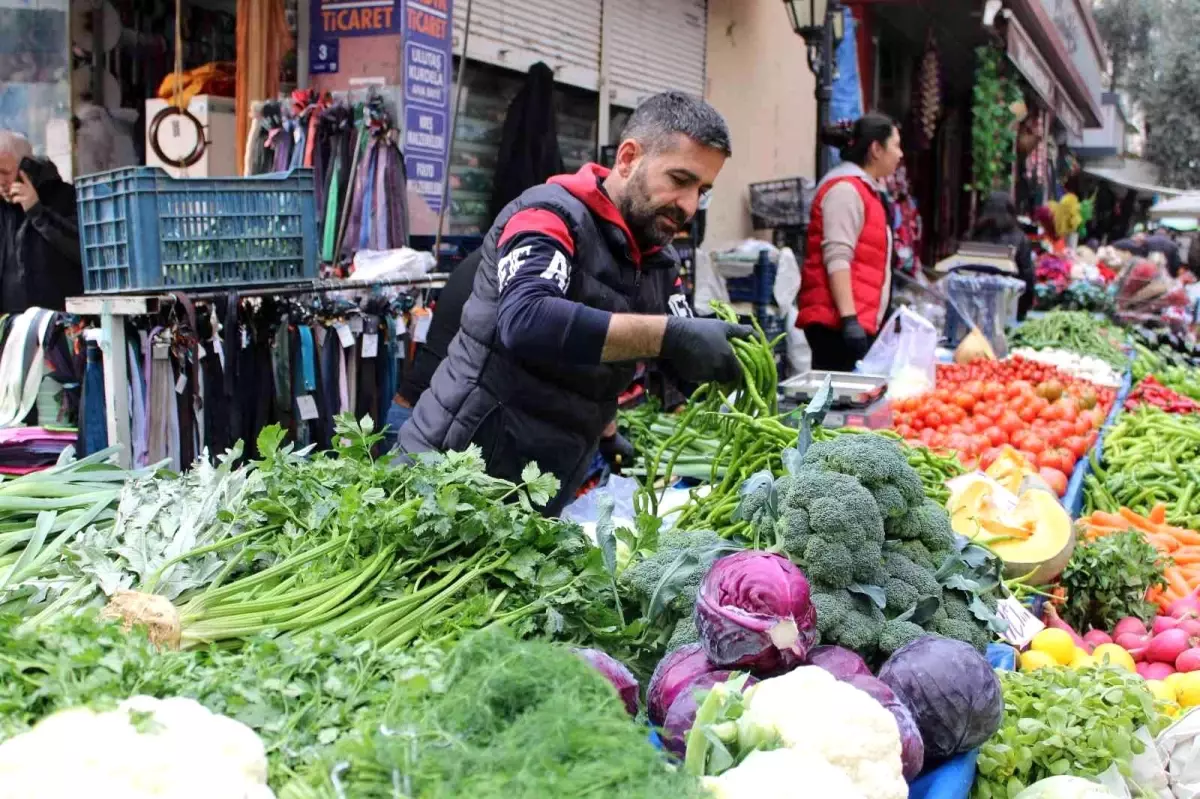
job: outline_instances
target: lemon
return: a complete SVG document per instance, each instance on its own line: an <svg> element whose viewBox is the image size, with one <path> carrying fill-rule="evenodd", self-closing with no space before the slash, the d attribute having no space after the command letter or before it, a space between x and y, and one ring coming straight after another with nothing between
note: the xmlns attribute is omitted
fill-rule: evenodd
<svg viewBox="0 0 1200 799"><path fill-rule="evenodd" d="M1069 665L1073 669L1079 669L1093 667L1097 666L1097 661L1093 656L1082 649L1076 648L1073 658Z"/></svg>
<svg viewBox="0 0 1200 799"><path fill-rule="evenodd" d="M1164 681L1156 680L1146 680L1145 685L1155 698L1163 702L1174 704L1176 701L1176 693L1174 689Z"/></svg>
<svg viewBox="0 0 1200 799"><path fill-rule="evenodd" d="M1045 667L1056 667L1061 664L1050 655L1042 651L1028 650L1020 655L1020 670L1026 672Z"/></svg>
<svg viewBox="0 0 1200 799"><path fill-rule="evenodd" d="M1106 663L1132 672L1137 670L1132 656L1123 648L1115 644L1101 644L1094 649L1092 655L1096 662L1102 665Z"/></svg>
<svg viewBox="0 0 1200 799"><path fill-rule="evenodd" d="M1181 672L1174 672L1162 681L1173 691L1172 701L1175 701L1177 698L1180 682L1184 679L1187 673Z"/></svg>
<svg viewBox="0 0 1200 799"><path fill-rule="evenodd" d="M1062 665L1069 665L1075 657L1076 645L1071 636L1065 631L1053 628L1047 628L1038 633L1030 642L1029 650L1046 654Z"/></svg>
<svg viewBox="0 0 1200 799"><path fill-rule="evenodd" d="M1191 672L1181 675L1176 687L1178 703L1183 707L1188 708L1200 705L1200 672Z"/></svg>

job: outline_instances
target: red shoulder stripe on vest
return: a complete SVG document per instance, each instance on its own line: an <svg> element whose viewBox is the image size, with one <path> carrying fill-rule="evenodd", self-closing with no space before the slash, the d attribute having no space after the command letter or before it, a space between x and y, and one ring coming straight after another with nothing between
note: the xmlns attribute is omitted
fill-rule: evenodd
<svg viewBox="0 0 1200 799"><path fill-rule="evenodd" d="M573 256L575 252L574 243L566 223L559 215L549 210L537 208L529 208L517 212L506 222L497 246L501 247L508 241L518 234L528 232L536 232L549 236L562 245L569 255Z"/></svg>

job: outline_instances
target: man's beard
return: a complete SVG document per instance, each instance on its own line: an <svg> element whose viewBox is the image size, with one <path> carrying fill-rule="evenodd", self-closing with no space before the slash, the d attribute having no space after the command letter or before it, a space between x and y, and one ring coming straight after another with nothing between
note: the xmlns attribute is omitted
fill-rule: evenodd
<svg viewBox="0 0 1200 799"><path fill-rule="evenodd" d="M687 223L687 216L678 208L670 205L659 207L654 206L650 203L645 174L640 169L634 171L618 206L618 210L625 221L639 248L643 250L664 246L671 242L675 235ZM664 226L664 217L674 223L674 227Z"/></svg>

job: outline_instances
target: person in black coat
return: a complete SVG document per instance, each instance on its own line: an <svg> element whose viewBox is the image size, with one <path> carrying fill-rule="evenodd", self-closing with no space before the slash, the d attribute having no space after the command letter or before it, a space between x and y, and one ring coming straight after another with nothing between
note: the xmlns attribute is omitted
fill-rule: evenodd
<svg viewBox="0 0 1200 799"><path fill-rule="evenodd" d="M1035 288L1035 272L1031 245L1018 224L1015 205L1006 192L997 191L990 194L982 207L980 216L972 232L971 240L983 243L1008 245L1013 248L1013 258L1018 270L1018 276L1027 286L1018 303L1018 319L1023 320L1033 305Z"/></svg>
<svg viewBox="0 0 1200 799"><path fill-rule="evenodd" d="M526 190L566 171L559 147L553 97L554 73L546 64L539 62L531 67L525 83L513 100L506 113L494 176L494 188L490 203L491 220L495 219L504 207Z"/></svg>
<svg viewBox="0 0 1200 799"><path fill-rule="evenodd" d="M74 188L61 179L55 166L47 160L33 159L29 142L21 134L0 130L0 313L20 313L33 306L64 311L65 298L83 294L81 255Z"/></svg>

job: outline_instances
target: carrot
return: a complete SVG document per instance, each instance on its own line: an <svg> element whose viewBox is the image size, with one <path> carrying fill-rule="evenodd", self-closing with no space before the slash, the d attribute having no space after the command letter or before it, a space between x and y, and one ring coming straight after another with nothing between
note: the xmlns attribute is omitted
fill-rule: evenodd
<svg viewBox="0 0 1200 799"><path fill-rule="evenodd" d="M1119 510L1120 516L1127 520L1128 523L1140 530L1153 533L1158 531L1155 525L1145 518L1132 511L1131 509L1122 506Z"/></svg>
<svg viewBox="0 0 1200 799"><path fill-rule="evenodd" d="M1185 595L1190 592L1190 588L1179 569L1175 567L1171 567L1163 571L1170 589L1181 595Z"/></svg>
<svg viewBox="0 0 1200 799"><path fill-rule="evenodd" d="M1166 504L1160 502L1155 505L1149 513L1148 518L1152 523L1161 525L1165 523L1166 519Z"/></svg>
<svg viewBox="0 0 1200 799"><path fill-rule="evenodd" d="M1162 531L1167 533L1181 544L1190 545L1200 545L1200 533L1188 529L1175 527L1163 526Z"/></svg>
<svg viewBox="0 0 1200 799"><path fill-rule="evenodd" d="M1129 528L1129 524L1127 520L1120 515L1098 510L1093 512L1089 522L1094 525L1115 528L1123 531Z"/></svg>
<svg viewBox="0 0 1200 799"><path fill-rule="evenodd" d="M1180 543L1174 537L1164 534L1147 534L1146 538L1158 549L1162 552L1170 554L1176 551L1180 548Z"/></svg>
<svg viewBox="0 0 1200 799"><path fill-rule="evenodd" d="M1182 547L1174 551L1171 556L1177 566L1191 565L1200 564L1200 547L1194 546Z"/></svg>

